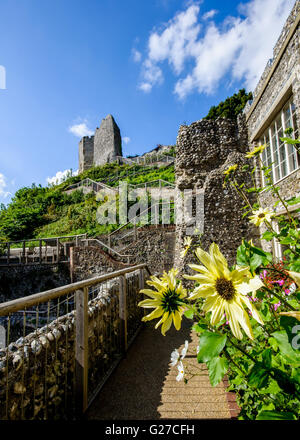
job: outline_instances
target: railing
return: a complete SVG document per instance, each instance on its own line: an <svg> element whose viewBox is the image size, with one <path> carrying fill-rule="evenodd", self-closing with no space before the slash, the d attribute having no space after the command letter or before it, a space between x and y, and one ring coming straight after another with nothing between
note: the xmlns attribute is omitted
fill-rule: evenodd
<svg viewBox="0 0 300 440"><path fill-rule="evenodd" d="M141 298L139 292L144 286L145 270L149 271L145 263L135 266L19 299L0 304L0 321L2 333L7 334L0 347L0 419L16 420L21 419L73 419L80 416L88 407L124 354L140 327L143 314L142 309L137 305Z"/></svg>
<svg viewBox="0 0 300 440"><path fill-rule="evenodd" d="M163 189L161 188L168 189L175 189L176 185L173 183L166 181L162 179L157 179L155 180L149 181L140 183L135 185L131 184L128 185L129 188L134 189L141 188L145 188L146 192L149 189L156 188Z"/></svg>
<svg viewBox="0 0 300 440"><path fill-rule="evenodd" d="M88 244L91 242L93 242L97 244L97 246L98 246L105 249L105 251L110 252L108 253L114 254L120 258L122 258L120 259L126 258L128 264L130 263L130 259L134 257L134 255L120 254L119 252L112 248L111 247L100 240L99 239L91 238L92 239L88 239L82 240Z"/></svg>
<svg viewBox="0 0 300 440"><path fill-rule="evenodd" d="M82 187L87 187L92 189L92 191L97 192L104 189L109 191L118 192L119 187L111 187L100 182L95 182L90 179L86 179L68 187L65 191L72 191ZM157 180L143 182L135 185L133 184L128 184L128 187L133 189L138 188L143 188L143 187L147 190L153 188L157 188L161 189L163 188L174 189L176 184L160 179L155 179Z"/></svg>
<svg viewBox="0 0 300 440"><path fill-rule="evenodd" d="M166 155L157 153L151 153L153 154L148 154L144 156L138 156L129 158L125 158L121 156L116 156L116 158L118 162L122 162L130 164L139 164L147 166L151 166L157 163L173 163L175 160L175 158L171 156Z"/></svg>
<svg viewBox="0 0 300 440"><path fill-rule="evenodd" d="M137 227L136 224L139 220L143 214L149 213L154 214L154 220L155 220L153 224L158 227L159 223L159 213L160 207L166 206L169 210L171 206L169 202L163 203L158 202L150 206L141 212L126 223L122 225L117 229L112 232L108 235L108 246L111 247L113 242L116 241L119 247L121 241L128 237L133 237L133 241L136 241L138 237L138 233L140 229L144 227L144 225ZM124 229L124 230L133 223L133 227L127 234L120 236L117 235ZM125 250L131 243L118 250L121 252ZM163 221L162 224L163 226Z"/></svg>
<svg viewBox="0 0 300 440"><path fill-rule="evenodd" d="M78 189L79 188L85 187L90 189L95 192L97 192L104 189L110 191L116 192L117 190L118 189L109 186L101 182L97 182L92 180L88 178L87 178L83 180L66 188L65 192Z"/></svg>
<svg viewBox="0 0 300 440"><path fill-rule="evenodd" d="M79 235L54 237L30 239L6 242L0 243L2 251L2 256L0 256L0 265L19 265L23 264L27 265L34 264L52 264L62 262L69 262L69 249L71 244L79 245L80 241L86 238L87 234L81 234Z"/></svg>

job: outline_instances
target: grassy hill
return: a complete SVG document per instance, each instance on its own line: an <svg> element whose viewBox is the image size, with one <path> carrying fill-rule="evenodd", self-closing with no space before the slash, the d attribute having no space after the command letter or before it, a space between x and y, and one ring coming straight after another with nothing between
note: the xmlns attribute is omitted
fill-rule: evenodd
<svg viewBox="0 0 300 440"><path fill-rule="evenodd" d="M8 206L0 205L0 240L19 240L31 238L46 237L87 233L91 236L103 234L116 229L119 225L99 225L96 220L96 211L100 204L93 193L85 195L79 190L69 194L64 193L67 187L86 178L105 183L110 186L117 186L120 180L133 184L136 184L158 179L163 179L170 182L175 182L174 165L159 167L146 167L138 165L120 165L114 163L92 168L77 176L70 177L60 184L44 187L34 184L30 187L24 187L17 191Z"/></svg>

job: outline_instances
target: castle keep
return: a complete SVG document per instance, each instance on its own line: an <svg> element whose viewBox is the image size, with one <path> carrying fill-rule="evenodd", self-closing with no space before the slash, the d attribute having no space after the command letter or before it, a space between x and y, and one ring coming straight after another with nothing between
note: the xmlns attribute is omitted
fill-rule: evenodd
<svg viewBox="0 0 300 440"><path fill-rule="evenodd" d="M94 166L104 165L109 162L116 160L116 156L122 156L122 150L120 130L112 115L109 114L103 119L99 128L97 127L94 136L84 136L79 143L79 171L80 173Z"/></svg>

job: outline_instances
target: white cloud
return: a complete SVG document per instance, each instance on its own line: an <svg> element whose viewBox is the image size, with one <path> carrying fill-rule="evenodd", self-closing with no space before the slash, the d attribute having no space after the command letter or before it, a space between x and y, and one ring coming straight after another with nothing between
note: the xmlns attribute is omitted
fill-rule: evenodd
<svg viewBox="0 0 300 440"><path fill-rule="evenodd" d="M134 48L132 50L132 54L134 62L139 63L141 60L142 56L141 52L140 52Z"/></svg>
<svg viewBox="0 0 300 440"><path fill-rule="evenodd" d="M58 171L55 176L51 177L47 177L46 182L51 185L52 184L57 185L63 182L67 178L71 176L71 171L72 170L68 169L64 171ZM72 176L74 176L78 175L78 170L74 171L72 171Z"/></svg>
<svg viewBox="0 0 300 440"><path fill-rule="evenodd" d="M76 136L81 138L84 136L90 136L94 134L93 131L88 128L86 122L81 122L83 123L72 125L74 126L70 126L68 130L70 132Z"/></svg>
<svg viewBox="0 0 300 440"><path fill-rule="evenodd" d="M249 91L254 89L264 69L268 59L272 57L273 48L286 19L292 8L295 0L252 0L239 6L239 12L242 16L228 17L221 23L216 24L213 20L205 22L208 18L213 18L217 11L212 10L199 17L200 9L198 2L193 2L182 12L176 14L160 31L154 30L149 38L147 58L143 64L142 76L143 80L138 87L145 92L150 92L153 86L163 82L163 72L159 64L167 61L177 78L174 88L174 92L181 100L194 91L210 94L219 86L221 79L228 74L230 80L241 80Z"/></svg>
<svg viewBox="0 0 300 440"><path fill-rule="evenodd" d="M202 16L203 20L207 20L212 18L219 12L216 10L211 10L209 11Z"/></svg>
<svg viewBox="0 0 300 440"><path fill-rule="evenodd" d="M127 145L131 140L130 137L124 136L126 137L122 137L122 141Z"/></svg>
<svg viewBox="0 0 300 440"><path fill-rule="evenodd" d="M11 193L7 191L6 192L7 185L5 176L1 173L0 174L0 198L2 198L4 199L11 195Z"/></svg>
<svg viewBox="0 0 300 440"><path fill-rule="evenodd" d="M146 93L150 92L152 88L152 84L150 83L144 82L140 84L139 84L138 88Z"/></svg>

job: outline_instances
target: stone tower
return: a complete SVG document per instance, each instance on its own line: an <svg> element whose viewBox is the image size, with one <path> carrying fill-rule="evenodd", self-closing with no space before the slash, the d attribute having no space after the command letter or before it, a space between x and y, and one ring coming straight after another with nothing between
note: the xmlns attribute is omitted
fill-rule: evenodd
<svg viewBox="0 0 300 440"><path fill-rule="evenodd" d="M94 163L96 166L105 164L112 161L116 160L116 156L122 156L121 136L119 127L117 125L112 115L109 114L107 117L102 120L100 127L96 129L94 140Z"/></svg>
<svg viewBox="0 0 300 440"><path fill-rule="evenodd" d="M243 238L248 239L256 237L256 231L249 222L247 218L242 218L244 202L236 192L231 185L223 186L224 180L224 171L234 164L239 164L241 169L243 165L252 165L252 161L245 158L245 153L248 149L248 136L244 117L240 116L237 121L223 118L215 120L201 120L193 123L189 126L180 126L177 139L175 169L177 190L182 191L186 189L202 190L204 195L203 211L199 211L195 216L195 224L198 215L198 222L202 228L201 247L207 250L212 242L218 243L221 251L231 264L235 262L236 251ZM185 273L193 273L187 265L189 263L199 264L191 253L184 261L179 254L184 248L183 242L186 235L193 235L187 232L187 225L184 221L176 226L176 241L175 266ZM239 184L244 182L251 187L251 172L237 171L234 176Z"/></svg>
<svg viewBox="0 0 300 440"><path fill-rule="evenodd" d="M86 170L92 167L94 162L94 136L85 136L80 140L79 145L79 173L81 173Z"/></svg>
<svg viewBox="0 0 300 440"><path fill-rule="evenodd" d="M94 166L104 165L105 164L116 160L116 156L122 156L121 136L119 127L117 125L112 115L110 114L103 119L99 128L96 128L95 136L84 136L79 143L79 171L80 173Z"/></svg>

